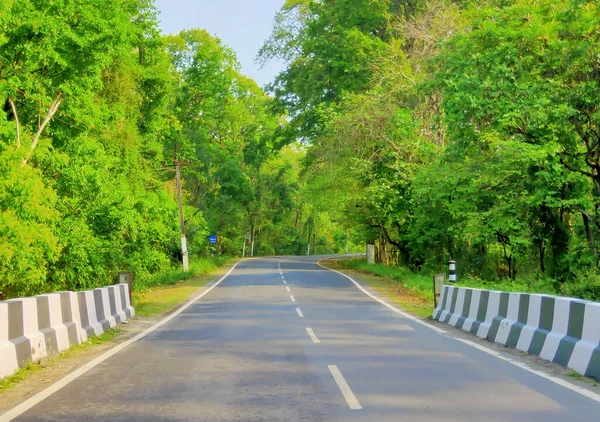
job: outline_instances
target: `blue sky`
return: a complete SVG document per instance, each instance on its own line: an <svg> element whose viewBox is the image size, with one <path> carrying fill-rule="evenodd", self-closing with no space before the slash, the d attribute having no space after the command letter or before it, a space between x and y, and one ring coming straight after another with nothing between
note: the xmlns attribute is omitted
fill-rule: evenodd
<svg viewBox="0 0 600 422"><path fill-rule="evenodd" d="M226 44L235 50L242 65L243 73L255 79L261 86L272 81L283 67L282 63L272 63L266 66L261 70L254 63L254 59L264 40L268 38L271 32L274 17L276 12L282 5L285 0L155 0L155 4L160 13L159 17L161 30L165 33L176 33L183 29L196 27L208 30L212 34L217 35Z"/></svg>

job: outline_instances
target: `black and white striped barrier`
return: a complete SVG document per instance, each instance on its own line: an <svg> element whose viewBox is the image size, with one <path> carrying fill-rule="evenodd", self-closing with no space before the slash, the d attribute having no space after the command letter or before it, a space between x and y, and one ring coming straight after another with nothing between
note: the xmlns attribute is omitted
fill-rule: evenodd
<svg viewBox="0 0 600 422"><path fill-rule="evenodd" d="M523 351L572 369L583 375L600 380L600 303L546 295L491 291L451 286L443 286L440 302L433 315L434 319L474 334L481 338Z"/></svg>
<svg viewBox="0 0 600 422"><path fill-rule="evenodd" d="M129 299L129 288L126 283L90 291L74 292L62 292L0 302L0 379L12 374L19 368L32 361L57 354L94 336L99 334L135 315Z"/></svg>

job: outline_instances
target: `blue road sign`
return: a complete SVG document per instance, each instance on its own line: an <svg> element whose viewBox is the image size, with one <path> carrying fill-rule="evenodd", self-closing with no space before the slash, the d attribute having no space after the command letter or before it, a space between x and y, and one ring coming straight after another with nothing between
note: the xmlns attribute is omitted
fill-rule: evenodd
<svg viewBox="0 0 600 422"><path fill-rule="evenodd" d="M216 244L217 242L217 237L216 235L213 235L209 236L209 242L212 244Z"/></svg>

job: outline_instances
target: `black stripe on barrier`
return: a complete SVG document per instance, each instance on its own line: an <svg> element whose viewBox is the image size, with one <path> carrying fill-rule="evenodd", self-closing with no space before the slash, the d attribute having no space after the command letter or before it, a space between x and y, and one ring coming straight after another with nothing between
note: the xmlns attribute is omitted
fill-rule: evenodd
<svg viewBox="0 0 600 422"><path fill-rule="evenodd" d="M541 304L539 328L535 330L528 352L529 354L533 354L539 356L541 352L547 336L552 328L554 315L555 299L550 297L541 297Z"/></svg>
<svg viewBox="0 0 600 422"><path fill-rule="evenodd" d="M516 348L519 340L522 329L527 323L528 316L529 312L529 308L530 294L520 294L518 314L518 318L516 323L512 326L506 342L506 346Z"/></svg>
<svg viewBox="0 0 600 422"><path fill-rule="evenodd" d="M476 319L473 324L470 331L471 333L476 334L478 330L480 325L484 322L487 312L489 297L489 291L481 291Z"/></svg>
<svg viewBox="0 0 600 422"><path fill-rule="evenodd" d="M465 289L465 294L464 301L462 309L461 316L459 317L455 326L461 330L463 326L465 321L468 316L470 308L471 301L473 290L471 289Z"/></svg>
<svg viewBox="0 0 600 422"><path fill-rule="evenodd" d="M500 293L499 304L499 308L498 315L493 319L489 330L487 336L487 340L494 342L501 322L507 317L508 304L509 300L509 293Z"/></svg>
<svg viewBox="0 0 600 422"><path fill-rule="evenodd" d="M576 343L581 340L583 329L585 310L585 303L571 300L569 308L569 316L567 334L561 339L553 361L563 366L567 366L573 351Z"/></svg>

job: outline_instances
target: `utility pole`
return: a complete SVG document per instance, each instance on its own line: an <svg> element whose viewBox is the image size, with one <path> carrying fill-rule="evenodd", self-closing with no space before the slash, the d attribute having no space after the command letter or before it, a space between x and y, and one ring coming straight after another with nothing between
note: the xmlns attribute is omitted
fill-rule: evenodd
<svg viewBox="0 0 600 422"><path fill-rule="evenodd" d="M307 256L310 256L310 245L311 231L311 227L309 226L308 236L307 251Z"/></svg>
<svg viewBox="0 0 600 422"><path fill-rule="evenodd" d="M347 226L346 229L346 236L345 251L346 256L348 253L348 234L349 230Z"/></svg>
<svg viewBox="0 0 600 422"><path fill-rule="evenodd" d="M187 166L188 164L175 161L176 179L176 184L178 203L180 228L181 244L183 267L184 272L188 272L189 268L188 255L186 238L182 205L181 177L180 172L180 166Z"/></svg>
<svg viewBox="0 0 600 422"><path fill-rule="evenodd" d="M246 249L246 239L245 230L244 228L244 232L243 247L243 252L242 256L243 258L245 257Z"/></svg>
<svg viewBox="0 0 600 422"><path fill-rule="evenodd" d="M254 255L254 251L255 235L256 223L257 217L255 216L254 218L252 230L251 249L251 257L255 256Z"/></svg>

